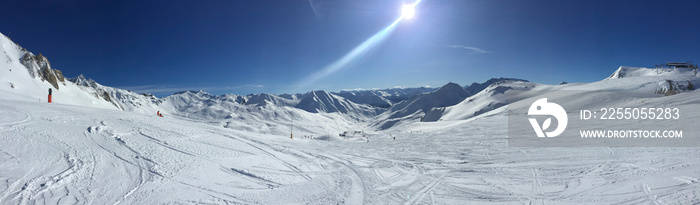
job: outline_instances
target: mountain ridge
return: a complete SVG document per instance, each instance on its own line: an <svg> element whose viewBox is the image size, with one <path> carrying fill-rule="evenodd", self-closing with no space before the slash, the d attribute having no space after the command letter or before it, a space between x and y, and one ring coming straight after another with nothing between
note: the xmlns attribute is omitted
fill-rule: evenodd
<svg viewBox="0 0 700 205"><path fill-rule="evenodd" d="M344 119L346 126L353 123L369 123L368 126L382 130L393 127L401 122L432 122L444 120L461 120L477 116L499 108L507 104L502 95L513 89L530 89L543 86L522 79L512 78L492 78L482 83L474 82L465 87L452 82L438 88L423 87L413 88L395 88L330 92L322 90L311 91L306 93L273 95L265 93L251 94L245 96L232 94L213 95L203 91L180 91L165 97L159 98L147 93L140 94L127 90L102 85L95 81L82 75L72 78L65 78L60 70L52 68L47 58L41 54L35 55L0 33L0 44L4 55L0 55L0 66L8 69L0 69L0 92L13 94L0 96L0 99L46 100L46 88L54 88L54 103L114 109L151 115L159 111L165 114L214 120L229 120L221 126L229 127L236 126L272 126L269 122L283 123L297 119L311 123L320 119ZM694 90L696 84L700 84L697 79L697 70L687 69L652 69L621 66L607 78L602 81L584 84L578 83L554 85L560 87L544 86L548 89L557 89L575 87L581 89L593 88L592 84L600 84L602 88L629 89L648 89L658 94L671 95ZM234 119L244 120L249 119L261 120L260 123L235 124ZM276 127L269 130L280 133L287 128Z"/></svg>

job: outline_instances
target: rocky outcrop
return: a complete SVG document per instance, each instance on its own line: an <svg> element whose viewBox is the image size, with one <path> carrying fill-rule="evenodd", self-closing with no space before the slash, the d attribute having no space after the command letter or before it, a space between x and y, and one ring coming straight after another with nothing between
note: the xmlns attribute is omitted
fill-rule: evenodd
<svg viewBox="0 0 700 205"><path fill-rule="evenodd" d="M690 91L694 90L694 84L693 84L689 81L678 81L667 80L659 82L659 83L655 93L658 94L662 94L666 96L673 95L681 92Z"/></svg>
<svg viewBox="0 0 700 205"><path fill-rule="evenodd" d="M22 57L21 62L29 71L32 77L39 77L42 81L46 81L50 83L55 89L59 90L59 83L65 83L65 78L60 70L52 69L50 64L46 57L44 57L41 53L37 56L30 52L28 52Z"/></svg>
<svg viewBox="0 0 700 205"><path fill-rule="evenodd" d="M492 78L483 83L479 83L475 82L468 86L463 87L469 92L469 93L474 94L478 93L485 89L489 86L495 83L497 83L505 81L516 81L529 82L526 80L514 78L506 78L502 77L500 78Z"/></svg>

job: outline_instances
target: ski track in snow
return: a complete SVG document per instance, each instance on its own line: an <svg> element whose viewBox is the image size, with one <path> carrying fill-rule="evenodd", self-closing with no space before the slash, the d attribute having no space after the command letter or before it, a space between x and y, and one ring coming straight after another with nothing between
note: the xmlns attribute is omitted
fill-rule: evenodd
<svg viewBox="0 0 700 205"><path fill-rule="evenodd" d="M371 142L358 141L298 139L233 130L175 118L159 118L124 112L62 105L51 105L13 101L0 101L0 110L5 114L0 120L0 186L0 204L153 204L166 203L265 204L288 203L325 204L451 204L477 203L554 204L561 203L680 204L699 203L700 151L696 148L519 148L507 147L505 116L492 116L454 127L427 132L392 133L396 140L383 133L370 134Z"/></svg>

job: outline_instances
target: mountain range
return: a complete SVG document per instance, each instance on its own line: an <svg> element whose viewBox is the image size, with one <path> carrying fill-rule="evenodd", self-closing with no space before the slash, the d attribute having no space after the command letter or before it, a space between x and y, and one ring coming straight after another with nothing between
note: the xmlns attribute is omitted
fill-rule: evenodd
<svg viewBox="0 0 700 205"><path fill-rule="evenodd" d="M243 96L234 94L212 95L203 91L181 91L160 99L149 93L137 93L122 89L102 85L97 82L82 75L72 78L65 78L60 70L52 68L48 59L41 54L36 55L13 42L7 37L0 34L6 70L2 74L5 85L0 90L16 94L28 98L45 98L47 88L55 89L53 96L56 103L122 110L144 114L153 114L158 111L172 115L202 119L238 119L259 118L261 113L273 113L277 116L288 115L282 118L289 119L299 111L304 111L312 114L327 113L338 113L340 118L347 118L351 121L364 123L379 119L391 121L426 113L432 109L454 105L494 83L506 80L525 81L525 80L506 78L494 78L482 83L473 83L468 86L462 87L455 83L449 83L439 88L424 87L412 88L398 88L331 92L319 90L301 94L286 94L278 95L263 93ZM384 129L391 127L386 122L379 126ZM263 121L270 121L269 117Z"/></svg>
<svg viewBox="0 0 700 205"><path fill-rule="evenodd" d="M251 129L255 127L264 127L267 132L280 134L289 132L288 128L279 124L289 124L306 125L297 129L313 132L325 132L330 128L321 126L313 127L314 122L328 120L335 121L335 130L339 132L343 130L371 128L381 130L389 129L398 125L416 122L431 122L449 120L464 120L499 108L507 104L504 95L510 89L528 89L545 86L514 78L493 78L481 83L474 82L467 86L461 86L455 83L448 83L439 88L424 87L414 88L398 88L331 92L319 90L296 94L285 94L277 95L264 93L241 96L233 94L213 95L203 91L182 91L160 99L148 93L137 93L122 89L102 85L97 82L82 75L72 78L65 78L61 71L51 67L49 60L41 54L36 55L13 42L7 37L0 33L0 43L4 55L0 56L0 92L6 93L0 98L45 101L48 88L55 89L53 96L55 103L120 110L150 115L160 112L167 115L188 118L209 120L214 124L235 129ZM651 87L661 94L672 94L694 89L694 82L662 79L658 82L649 82L642 86ZM669 75L670 71L661 73L643 69L627 67L620 67L607 80L653 75ZM576 86L581 84L571 83L556 86Z"/></svg>

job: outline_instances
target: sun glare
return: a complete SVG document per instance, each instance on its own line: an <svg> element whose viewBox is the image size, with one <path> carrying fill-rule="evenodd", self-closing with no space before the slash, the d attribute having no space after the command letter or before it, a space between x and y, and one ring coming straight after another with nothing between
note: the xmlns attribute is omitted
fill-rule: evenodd
<svg viewBox="0 0 700 205"><path fill-rule="evenodd" d="M402 10L402 17L405 19L410 19L414 17L415 13L415 5L413 4L407 3L403 5Z"/></svg>
<svg viewBox="0 0 700 205"><path fill-rule="evenodd" d="M384 41L394 30L402 20L408 20L414 17L415 13L415 8L422 0L418 0L413 3L405 3L401 9L401 16L397 18L394 22L390 24L385 28L372 36L363 42L339 59L297 83L297 89L305 88L319 80L340 70L347 67L352 64L357 62L361 58L365 56Z"/></svg>

